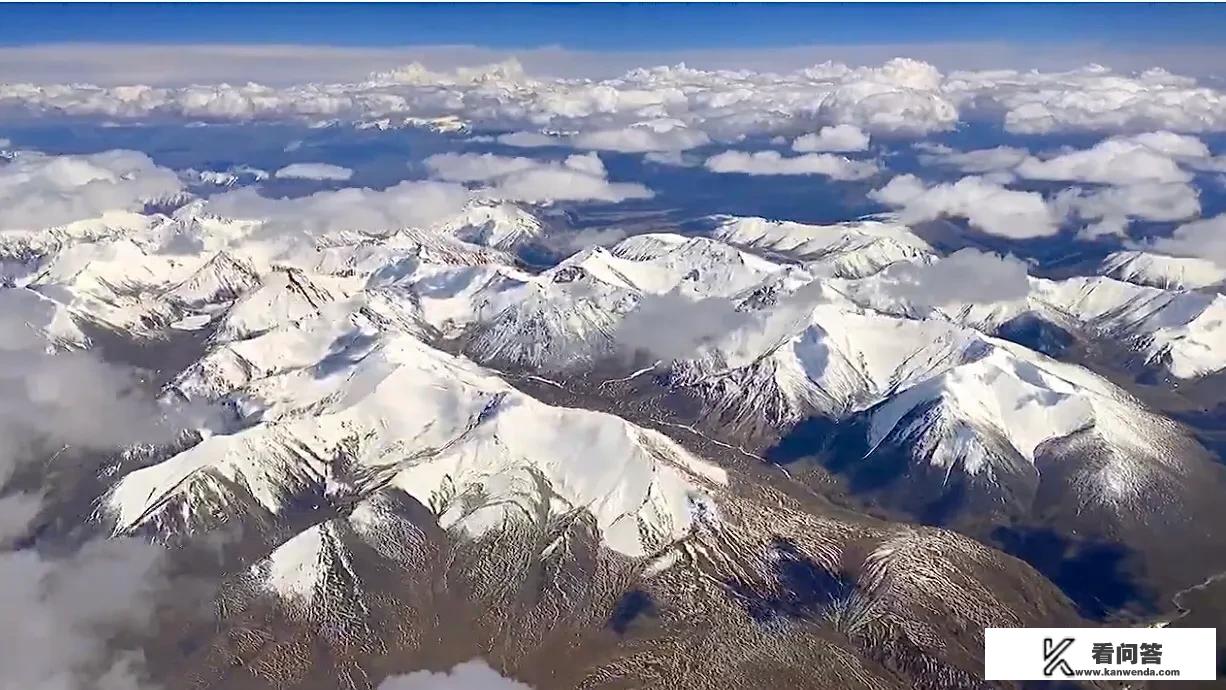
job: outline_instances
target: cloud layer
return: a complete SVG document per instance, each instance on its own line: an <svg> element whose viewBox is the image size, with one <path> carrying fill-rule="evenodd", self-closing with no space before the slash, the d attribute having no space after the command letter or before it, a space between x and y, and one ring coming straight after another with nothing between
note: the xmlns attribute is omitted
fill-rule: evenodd
<svg viewBox="0 0 1226 690"><path fill-rule="evenodd" d="M405 181L385 189L351 188L322 191L306 196L290 198L272 198L261 196L255 188L246 187L212 197L205 204L206 212L237 219L259 221L268 232L314 236L346 230L385 232L410 227L423 227L432 225L459 212L469 197L467 192L461 185L427 181Z"/></svg>
<svg viewBox="0 0 1226 690"><path fill-rule="evenodd" d="M847 150L858 142L838 139L850 129L833 129L823 136L821 127L849 126L874 135L917 136L948 130L967 120L996 121L1015 134L1071 130L1138 131L1159 128L1182 132L1226 131L1226 92L1162 70L1125 75L1098 66L1063 72L1000 70L944 73L924 61L896 57L872 68L828 62L790 71L704 70L683 66L640 68L605 79L532 77L515 61L436 72L416 63L376 73L364 79L272 86L253 83L200 82L187 86L0 83L0 111L134 118L167 117L218 119L290 118L360 120L457 117L479 127L532 133L563 132L580 148L636 152L682 150L710 139L727 142L752 134L801 136L798 152ZM276 61L277 53L269 46L266 59Z"/></svg>
<svg viewBox="0 0 1226 690"><path fill-rule="evenodd" d="M76 156L50 156L29 152L20 152L10 161L0 167L0 230L35 230L99 216L107 210L138 210L148 201L173 195L181 191L181 182L174 172L156 165L145 154L132 151L115 150L97 154Z"/></svg>

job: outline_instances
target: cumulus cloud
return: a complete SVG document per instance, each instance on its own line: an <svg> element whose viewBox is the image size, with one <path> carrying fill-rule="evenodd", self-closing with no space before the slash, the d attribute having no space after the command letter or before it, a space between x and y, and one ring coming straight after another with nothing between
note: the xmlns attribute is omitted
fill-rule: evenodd
<svg viewBox="0 0 1226 690"><path fill-rule="evenodd" d="M324 163L293 163L278 170L274 173L274 177L282 179L302 179L328 181L347 181L353 176L354 171L350 168Z"/></svg>
<svg viewBox="0 0 1226 690"><path fill-rule="evenodd" d="M985 178L997 183L1008 183L1019 177L1037 180L1063 181L1090 184L1091 188L1073 187L1056 194L1051 204L1056 217L1080 219L1087 222L1080 234L1085 238L1125 234L1131 220L1172 221L1190 219L1200 213L1199 193L1188 182L1193 176L1184 168L1210 169L1216 162L1207 146L1198 138L1166 131L1157 131L1108 138L1087 149L1064 151L1043 157L1034 156L1024 149L1004 146L964 152L938 145L918 144L921 163L953 167L964 172L985 173Z"/></svg>
<svg viewBox="0 0 1226 690"><path fill-rule="evenodd" d="M1177 221L1196 217L1202 211L1198 191L1187 183L1140 183L1126 186L1101 188L1089 191L1078 189L1066 190L1056 195L1053 204L1060 215L1076 217L1093 222L1082 229L1081 236L1089 238L1105 235L1124 235L1131 219L1155 221Z"/></svg>
<svg viewBox="0 0 1226 690"><path fill-rule="evenodd" d="M812 133L800 136L793 142L792 149L797 152L845 152L862 151L868 148L870 141L869 135L863 132L859 127L844 124L840 125L822 127L816 134Z"/></svg>
<svg viewBox="0 0 1226 690"><path fill-rule="evenodd" d="M705 168L718 173L737 173L753 175L822 175L838 180L856 180L870 177L878 171L877 165L870 161L857 161L832 154L814 153L791 157L785 157L777 151L769 150L756 152L727 151L708 158L705 163Z"/></svg>
<svg viewBox="0 0 1226 690"><path fill-rule="evenodd" d="M1219 266L1226 268L1226 213L1209 218L1197 220L1181 225L1174 230L1170 236L1153 240L1149 246L1155 250L1173 255L1200 258L1211 261Z"/></svg>
<svg viewBox="0 0 1226 690"><path fill-rule="evenodd" d="M460 185L429 181L406 181L382 190L355 188L321 191L307 196L291 198L268 198L251 188L242 188L211 197L205 205L205 211L232 218L261 221L268 231L317 235L346 230L373 231L392 231L408 227L428 227L459 212L468 199L468 192Z"/></svg>
<svg viewBox="0 0 1226 690"><path fill-rule="evenodd" d="M1002 111L1004 128L1011 133L1038 134L1067 130L1116 131L1138 131L1157 128L1181 132L1208 132L1226 129L1226 92L1198 84L1196 80L1159 69L1151 69L1136 75L1118 74L1098 64L1077 70L1051 73L1004 70L951 73L944 83L943 91L951 100L987 117L996 117Z"/></svg>
<svg viewBox="0 0 1226 690"><path fill-rule="evenodd" d="M523 157L508 157L491 154L462 154L446 153L429 156L424 162L435 177L444 180L459 182L483 182L539 167L542 163L534 159Z"/></svg>
<svg viewBox="0 0 1226 690"><path fill-rule="evenodd" d="M918 145L922 152L918 159L925 165L936 165L952 167L962 172L974 174L997 173L1010 171L1031 156L1026 149L1006 146L966 151L958 151L942 145Z"/></svg>
<svg viewBox="0 0 1226 690"><path fill-rule="evenodd" d="M545 161L522 157L507 157L490 154L462 154L447 153L431 156L424 161L435 177L448 181L485 183L487 193L502 199L539 203L558 201L601 201L614 203L630 199L649 199L654 193L639 183L609 182L605 167L597 154L572 155L559 162Z"/></svg>
<svg viewBox="0 0 1226 690"><path fill-rule="evenodd" d="M869 193L870 198L897 209L903 222L920 222L945 217L965 218L970 225L986 233L1017 239L1021 239L1053 235L1059 230L1059 219L1040 194L1007 189L998 183L974 176L962 178L956 182L928 186L912 174L896 176L886 186Z"/></svg>
<svg viewBox="0 0 1226 690"><path fill-rule="evenodd" d="M174 423L165 409L148 396L136 371L102 361L86 350L54 350L65 316L57 312L58 304L24 288L0 288L0 431L0 486L18 462L65 445L87 450L103 450L118 447L145 437L167 438Z"/></svg>
<svg viewBox="0 0 1226 690"><path fill-rule="evenodd" d="M1171 152L1180 148L1179 143L1161 138L1163 133L1155 133L1142 138L1113 138L1105 140L1088 149L1069 152L1041 160L1032 156L1018 164L1014 171L1023 178L1039 180L1073 181L1120 185L1139 183L1171 183L1188 181L1191 177L1172 157Z"/></svg>
<svg viewBox="0 0 1226 690"><path fill-rule="evenodd" d="M355 120L453 117L499 130L586 132L623 129L647 121L674 121L717 140L730 141L749 134L795 134L825 125L852 125L870 133L917 136L951 129L968 117L1000 121L1011 132L1040 133L1063 130L1136 131L1159 128L1183 132L1226 131L1226 92L1159 69L1124 75L1098 66L1067 72L996 70L945 74L921 60L895 58L877 66L852 67L832 61L801 69L749 69L751 61L738 63L721 50L726 69L706 70L683 66L639 68L612 78L533 78L515 61L436 72L416 63L374 74L369 77L275 86L248 83L257 70L278 80L301 71L286 68L286 47L249 48L242 80L203 77L189 80L192 85L171 87L142 84L103 87L86 84L76 68L71 84L9 82L0 86L0 109L120 118L175 117L206 119L305 118ZM142 72L144 65L131 65L116 73L161 79L164 59L155 73ZM459 49L452 47L433 58L453 64ZM326 81L335 72L331 64L315 71ZM260 59L280 69L255 70ZM221 47L197 47L197 51L225 51ZM200 61L220 65L221 55Z"/></svg>
<svg viewBox="0 0 1226 690"><path fill-rule="evenodd" d="M916 135L952 129L958 120L957 106L944 95L942 88L943 76L934 66L920 61L896 57L878 68L860 68L850 71L844 66L827 63L805 70L806 75L820 77L841 76L838 85L822 99L817 111L825 121L843 124L855 124L872 132Z"/></svg>
<svg viewBox="0 0 1226 690"><path fill-rule="evenodd" d="M701 155L687 154L677 151L671 151L667 152L652 152L644 155L644 161L660 165L678 167L696 167L701 166L705 162Z"/></svg>
<svg viewBox="0 0 1226 690"><path fill-rule="evenodd" d="M137 84L111 87L9 83L0 86L0 109L124 118L169 117L215 120L238 120L296 118L356 122L380 120L421 122L436 118L454 118L494 129L591 133L590 149L646 151L675 150L700 145L704 137L728 141L754 133L788 133L830 124L854 125L866 131L916 135L953 128L958 119L957 109L942 92L942 75L929 64L897 58L877 67L850 67L832 62L792 72L706 71L683 66L636 69L612 80L530 78L516 62L506 62L486 67L437 72L416 64L371 75L368 79L274 87L260 84L197 83L191 86L165 87Z"/></svg>
<svg viewBox="0 0 1226 690"><path fill-rule="evenodd" d="M857 285L872 295L882 297L892 302L901 302L924 307L949 307L972 304L989 304L1024 299L1029 293L1029 283L1026 263L1011 256L1003 256L966 247L934 263L927 264L908 262L895 264Z"/></svg>
<svg viewBox="0 0 1226 690"><path fill-rule="evenodd" d="M115 650L110 639L125 632L142 631L149 625L152 613L150 599L164 582L160 549L132 539L92 541L68 557L48 558L30 549L0 552L0 577L6 586L0 589L0 604L9 620L21 623L0 628L0 686L33 690L134 690L147 686L140 652Z"/></svg>
<svg viewBox="0 0 1226 690"><path fill-rule="evenodd" d="M97 154L76 156L58 156L21 152L0 167L0 230L35 230L96 217L108 211L139 209L146 202L178 193L182 188L180 180L174 172L156 165L143 153L117 150Z"/></svg>
<svg viewBox="0 0 1226 690"><path fill-rule="evenodd" d="M423 670L403 675L389 677L379 685L378 690L532 690L530 686L501 675L482 660L477 659L456 665L450 671L438 673Z"/></svg>

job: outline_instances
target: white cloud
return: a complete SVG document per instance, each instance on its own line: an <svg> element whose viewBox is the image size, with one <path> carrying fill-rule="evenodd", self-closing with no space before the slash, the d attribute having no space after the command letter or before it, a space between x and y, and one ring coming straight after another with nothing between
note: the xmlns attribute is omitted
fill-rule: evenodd
<svg viewBox="0 0 1226 690"><path fill-rule="evenodd" d="M749 323L752 317L749 313L738 311L733 301L720 297L693 299L675 290L663 294L643 296L634 308L618 324L614 337L619 349L629 357L641 352L649 353L652 357L663 360L692 358L700 349L713 343L721 337Z"/></svg>
<svg viewBox="0 0 1226 690"><path fill-rule="evenodd" d="M915 135L952 129L958 120L958 109L942 92L943 75L934 67L924 62L903 58L894 58L878 68L861 68L850 70L840 65L821 65L805 70L807 74L824 76L838 74L843 77L830 93L823 98L817 109L821 119L835 123L854 124L872 132Z"/></svg>
<svg viewBox="0 0 1226 690"><path fill-rule="evenodd" d="M0 108L119 118L178 117L197 119L242 120L261 118L337 119L352 121L457 118L498 129L589 133L578 145L606 150L657 151L693 148L708 138L729 141L754 133L795 133L798 127L812 130L823 124L850 124L872 132L915 134L951 129L957 121L957 109L941 92L941 74L925 62L894 59L879 67L851 67L830 63L788 73L742 71L702 71L681 66L637 69L610 80L529 78L516 62L437 73L415 64L375 74L368 79L274 87L258 84L203 83L174 87L142 85L103 87L80 84L0 84ZM539 137L511 137L510 142L543 143Z"/></svg>
<svg viewBox="0 0 1226 690"><path fill-rule="evenodd" d="M870 161L854 161L842 156L812 153L793 157L785 157L775 150L754 152L726 151L706 159L705 167L716 173L739 173L753 175L822 175L838 180L857 180L872 176L878 171L876 164Z"/></svg>
<svg viewBox="0 0 1226 690"><path fill-rule="evenodd" d="M797 152L843 152L862 151L868 148L870 141L870 136L854 125L836 125L823 127L816 134L812 133L800 136L793 142L792 149Z"/></svg>
<svg viewBox="0 0 1226 690"><path fill-rule="evenodd" d="M769 68L747 56L737 63L732 51L713 52L708 62L729 68L709 71L681 66L634 69L620 76L597 80L581 71L595 62L591 54L567 70L588 78L531 78L516 61L436 72L414 63L366 77L337 79L335 64L315 70L325 81L273 87L249 82L259 73L283 82L287 75L311 75L292 67L293 46L232 47L185 47L172 63L192 53L246 52L238 57L213 55L215 63L234 58L247 63L239 79L211 75L207 66L200 66L190 86L154 86L172 68L161 63L152 73L145 64L132 64L108 76L147 77L146 83L104 87L88 85L89 60L76 61L67 83L0 79L0 108L120 118L173 117L219 119L290 118L363 120L412 117L455 117L505 130L588 132L624 129L646 121L672 121L717 140L731 141L748 134L795 134L825 125L849 124L872 134L920 135L954 128L968 112L974 118L1002 121L1010 131L1030 133L1077 129L1108 131L1159 129L1187 132L1226 131L1226 92L1156 69L1134 76L1095 67L1067 72L997 70L943 74L930 63L896 58L871 68L829 62L800 69L794 60L788 69ZM440 63L455 64L459 55L496 57L493 52L452 47L451 51L420 50ZM532 67L551 67L565 51L523 51L541 58ZM617 58L627 68L634 65L628 53ZM59 65L73 48L60 46ZM133 51L157 52L155 47L128 47ZM338 54L344 51L318 48L318 54ZM853 56L857 49L843 46L841 52ZM0 74L4 66L5 49L0 48ZM374 52L394 60L395 51ZM260 61L279 69L256 69Z"/></svg>
<svg viewBox="0 0 1226 690"><path fill-rule="evenodd" d="M144 675L140 655L121 646L125 635L148 629L158 590L166 584L161 549L138 539L92 539L73 550L50 555L37 548L19 546L20 539L38 527L37 517L44 504L42 495L13 492L12 479L35 462L45 468L52 459L64 468L81 458L119 450L136 443L161 443L174 437L179 417L150 398L135 371L100 360L90 351L57 351L50 348L44 327L49 325L51 301L20 288L0 288L0 439L0 567L0 607L7 619L21 624L0 626L0 687L34 690L132 690L142 686ZM80 467L77 472L95 472L95 467Z"/></svg>
<svg viewBox="0 0 1226 690"><path fill-rule="evenodd" d="M459 212L467 201L468 193L459 185L427 181L410 182L406 181L383 190L356 188L322 191L307 196L291 198L269 198L261 196L254 188L243 188L212 197L206 202L205 211L232 218L262 221L269 231L318 235L342 230L391 231L408 227L427 227Z"/></svg>
<svg viewBox="0 0 1226 690"><path fill-rule="evenodd" d="M530 686L501 675L482 660L477 659L459 664L447 672L418 671L403 675L389 677L378 686L378 690L533 690Z"/></svg>
<svg viewBox="0 0 1226 690"><path fill-rule="evenodd" d="M921 146L920 162L926 165L939 165L953 167L964 173L980 174L1010 171L1029 157L1029 152L1025 149L1006 146L967 151L958 151L942 146Z"/></svg>
<svg viewBox="0 0 1226 690"><path fill-rule="evenodd" d="M1022 178L1041 180L1073 181L1121 185L1140 183L1162 183L1185 182L1191 179L1191 175L1180 168L1179 164L1162 148L1152 148L1142 140L1121 137L1104 140L1091 148L1062 154L1042 160L1032 157L1023 161L1014 170ZM1169 147L1173 142L1159 140L1154 142L1155 133L1147 140Z"/></svg>
<svg viewBox="0 0 1226 690"><path fill-rule="evenodd" d="M424 162L434 176L440 179L459 182L484 182L515 173L533 169L541 164L537 160L524 157L508 157L491 154L463 154L446 153L429 156Z"/></svg>
<svg viewBox="0 0 1226 690"><path fill-rule="evenodd" d="M1179 134L1168 131L1152 131L1121 138L1127 141L1131 141L1156 151L1178 158L1208 158L1211 154L1207 145L1197 137Z"/></svg>
<svg viewBox="0 0 1226 690"><path fill-rule="evenodd" d="M683 167L695 167L703 164L703 160L700 156L688 155L678 151L671 151L667 152L652 152L644 155L644 161L666 166Z"/></svg>
<svg viewBox="0 0 1226 690"><path fill-rule="evenodd" d="M565 142L556 137L536 132L521 131L499 135L495 140L499 143L508 146L527 148L532 148L564 145Z"/></svg>
<svg viewBox="0 0 1226 690"><path fill-rule="evenodd" d="M57 558L46 557L31 549L0 551L0 608L9 620L20 624L0 627L0 686L28 690L91 690L103 688L134 690L144 686L143 660L136 652L116 653L112 638L147 629L152 613L152 597L164 581L160 550L136 539L92 540L74 554ZM0 504L13 502L12 498L3 498Z"/></svg>
<svg viewBox="0 0 1226 690"><path fill-rule="evenodd" d="M1091 237L1109 234L1120 235L1125 233L1131 218L1155 221L1175 221L1193 218L1201 212L1198 190L1185 183L1143 183L1126 186L1110 187L1087 191L1079 189L1064 190L1054 198L1053 204L1062 215L1074 216L1095 222L1083 229L1082 236Z"/></svg>
<svg viewBox="0 0 1226 690"><path fill-rule="evenodd" d="M952 184L944 183L929 187L913 175L896 176L884 187L869 193L870 198L899 209L899 214L904 222L920 222L945 217L964 217L971 226L990 234L1019 239L1053 235L1059 231L1058 217L1038 193L1010 190L997 183L978 177L965 177Z"/></svg>
<svg viewBox="0 0 1226 690"><path fill-rule="evenodd" d="M354 171L350 168L324 163L293 163L278 170L274 173L274 177L284 179L300 179L338 181L347 181L353 176Z"/></svg>
<svg viewBox="0 0 1226 690"><path fill-rule="evenodd" d="M968 247L930 264L907 262L897 263L874 275L871 279L858 283L856 287L894 303L901 302L924 307L952 307L971 304L989 304L1020 300L1027 296L1030 290L1026 263L1011 256L1001 256Z"/></svg>
<svg viewBox="0 0 1226 690"><path fill-rule="evenodd" d="M1162 69L1151 69L1134 76L1119 74L1101 66L1094 65L1067 72L1047 73L1006 70L952 73L943 88L954 101L976 107L987 113L1003 111L1005 129L1014 133L1037 134L1063 130L1134 131L1157 128L1183 132L1205 132L1226 129L1226 92L1197 84L1195 79L1174 75Z"/></svg>
<svg viewBox="0 0 1226 690"><path fill-rule="evenodd" d="M1226 213L1212 217L1194 221L1181 225L1173 231L1170 237L1154 239L1149 245L1155 250L1173 255L1200 258L1211 261L1219 266L1226 268Z"/></svg>
<svg viewBox="0 0 1226 690"><path fill-rule="evenodd" d="M464 154L444 153L429 157L424 161L434 176L444 180L486 183L488 193L502 199L539 203L555 201L593 201L618 202L630 199L643 199L652 197L653 193L641 184L608 181L606 169L597 154L572 155L560 162L543 161L519 157L506 157L489 154Z"/></svg>
<svg viewBox="0 0 1226 690"><path fill-rule="evenodd" d="M35 230L99 216L106 211L139 209L145 202L179 193L182 184L174 172L156 165L143 153L117 150L97 154L77 156L55 156L22 152L0 168L0 230Z"/></svg>
<svg viewBox="0 0 1226 690"><path fill-rule="evenodd" d="M681 127L658 129L642 126L632 126L623 128L598 130L579 133L573 137L572 143L576 148L623 152L654 152L683 151L710 143L709 137L703 132Z"/></svg>
<svg viewBox="0 0 1226 690"><path fill-rule="evenodd" d="M1200 213L1199 193L1188 182L1192 176L1184 167L1205 169L1216 163L1208 148L1199 138L1165 131L1107 138L1088 149L1065 151L1039 159L1023 149L1003 146L990 149L961 152L939 145L915 144L921 151L920 160L923 164L950 166L965 172L986 173L985 179L1004 184L1019 178L1087 183L1097 186L1091 189L1073 187L1056 194L1051 203L1057 218L1074 217L1090 222L1080 231L1083 237L1125 234L1131 220L1172 221L1192 218Z"/></svg>

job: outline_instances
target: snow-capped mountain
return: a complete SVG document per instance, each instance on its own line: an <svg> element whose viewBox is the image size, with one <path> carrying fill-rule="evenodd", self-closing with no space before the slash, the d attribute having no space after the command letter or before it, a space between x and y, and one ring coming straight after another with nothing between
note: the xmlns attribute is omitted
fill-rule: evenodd
<svg viewBox="0 0 1226 690"><path fill-rule="evenodd" d="M323 357L306 365L262 377L254 370L235 398L245 417L259 421L232 434L211 436L187 451L123 477L104 503L121 532L145 526L167 531L200 529L226 513L234 507L253 504L275 516L303 495L366 491L391 483L436 510L444 527L457 526L478 535L545 496L550 510L591 510L606 545L630 556L647 554L684 535L707 500L703 485L723 482L723 472L697 459L659 432L640 429L610 415L543 405L461 359L440 352L405 334L372 341L352 334L330 344ZM223 365L193 382L192 390L222 388L215 376L232 376Z"/></svg>
<svg viewBox="0 0 1226 690"><path fill-rule="evenodd" d="M540 239L544 233L542 222L528 210L514 203L494 200L474 200L459 215L440 224L437 229L442 232L452 234L465 241L475 244L503 250L510 250Z"/></svg>
<svg viewBox="0 0 1226 690"><path fill-rule="evenodd" d="M786 221L775 221L753 217L720 217L712 236L732 244L757 251L776 254L806 263L808 268L820 274L843 278L863 278L897 262L926 262L937 257L931 247L904 225L889 221L865 220L829 225L811 225Z"/></svg>
<svg viewBox="0 0 1226 690"><path fill-rule="evenodd" d="M232 302L260 285L260 278L253 268L224 251L219 251L189 277L163 294L163 297L186 307L196 308Z"/></svg>
<svg viewBox="0 0 1226 690"><path fill-rule="evenodd" d="M278 326L291 324L318 314L322 306L337 299L339 293L323 285L321 277L311 278L302 271L292 268L276 269L267 274L258 287L242 295L224 315L215 337L223 341L239 340L258 335Z"/></svg>
<svg viewBox="0 0 1226 690"><path fill-rule="evenodd" d="M1226 281L1226 270L1207 260L1189 257L1178 257L1143 251L1115 252L1104 259L1099 268L1102 275L1141 285L1170 289L1195 289L1216 285Z"/></svg>
<svg viewBox="0 0 1226 690"><path fill-rule="evenodd" d="M527 276L511 285L501 281L484 289L475 310L479 318L472 328L466 351L479 361L549 370L571 369L616 354L615 335L618 323L644 296L675 293L689 299L729 296L785 269L779 265L706 238L690 238L668 234L649 234L632 237L611 247L584 250L537 276Z"/></svg>
<svg viewBox="0 0 1226 690"><path fill-rule="evenodd" d="M887 447L928 465L948 481L952 474L962 474L993 493L1014 491L1013 483L1020 481L1033 487L1046 471L1065 473L1073 503L1085 510L1104 506L1114 514L1142 515L1163 505L1154 498L1177 496L1179 484L1189 476L1184 460L1195 454L1196 442L1175 424L1145 410L1142 404L1115 386L1081 368L1060 363L1010 343L987 340L976 356L896 395L865 412L868 451L863 461L870 463ZM1090 467L1059 467L1060 462L1074 462L1065 451L1071 443L1094 447L1095 462Z"/></svg>
<svg viewBox="0 0 1226 690"><path fill-rule="evenodd" d="M1199 544L1213 541L1188 525L1221 480L1191 433L1101 376L996 336L1023 317L1127 344L1173 372L1212 372L1217 295L1092 276L1058 281L1030 278L1028 294L1008 302L926 306L878 288L896 264L938 262L938 253L903 226L875 220L828 226L724 218L708 237L654 231L578 252L543 271L525 267L509 252L542 236L525 209L476 202L446 224L379 232L347 230L287 243L254 223L213 216L192 203L139 222L86 224L41 243L29 238L9 245L22 259L1 299L30 316L31 332L52 347L87 347L86 322L129 336L135 347L160 337L200 350L167 377L164 400L219 409L210 422L169 444L126 454L107 467L97 516L119 534L190 544L208 534L238 534L241 550L219 610L227 630L261 629L260 612L275 611L285 626L269 654L295 654L301 640L321 640L330 652L307 656L331 677L352 679L354 650L423 645L443 634L433 607L486 612L462 633L517 660L550 648L550 630L581 634L639 626L691 655L714 649L778 649L761 641L763 626L779 626L790 650L838 632L824 653L790 658L789 666L819 675L835 659L860 659L864 668L830 687L875 687L863 678L973 678L980 642L972 633L937 647L923 641L932 609L967 629L1077 619L1066 600L1031 568L971 539L935 530L904 528L832 507L818 494L838 478L855 495L942 525L1042 525L1048 513L1068 516L1061 539L1100 531L1147 543L1160 522ZM305 671L237 648L221 633L210 638L208 654L251 661L252 673L291 686ZM642 669L609 661L572 679L619 678L641 686ZM663 310L653 335L685 345L664 355L642 333L641 310ZM760 682L741 660L715 659L722 676ZM660 678L693 679L668 654ZM677 631L696 620L709 632L701 641ZM805 470L788 462L821 456ZM1146 565L1162 556L1141 548Z"/></svg>
<svg viewBox="0 0 1226 690"><path fill-rule="evenodd" d="M1162 367L1179 379L1192 379L1221 371L1226 365L1223 346L1226 342L1226 329L1222 328L1222 317L1226 304L1222 295L1216 293L1166 289L1136 285L1104 277L1070 278L1061 282L1034 281L1035 294L1032 299L1041 302L1041 308L1063 318L1080 322L1098 337L1124 343L1142 355L1145 364Z"/></svg>

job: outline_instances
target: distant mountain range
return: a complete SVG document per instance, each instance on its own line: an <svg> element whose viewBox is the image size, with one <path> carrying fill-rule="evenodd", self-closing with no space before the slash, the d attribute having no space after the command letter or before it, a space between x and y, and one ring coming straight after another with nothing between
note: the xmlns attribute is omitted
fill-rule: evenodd
<svg viewBox="0 0 1226 690"><path fill-rule="evenodd" d="M47 230L0 233L0 304L19 305L46 349L96 349L152 370L164 402L223 410L217 423L113 460L92 515L115 535L145 536L187 550L224 535L223 586L208 626L186 630L167 688L370 688L391 672L485 656L535 688L979 688L983 627L1145 619L1170 609L1168 597L1226 568L1226 535L1219 530L1226 473L1189 413L1210 414L1226 397L1211 393L1226 367L1225 274L1206 263L1139 251L1113 254L1091 275L1057 279L1025 277L1009 295L946 294L909 272L952 260L909 227L887 216L821 227L756 218L712 217L701 233L654 232L582 250L541 271L519 257L568 231L509 201L477 201L435 226L376 233L358 227L290 243L253 223L209 214L199 201L185 199L140 213L116 213Z"/></svg>

